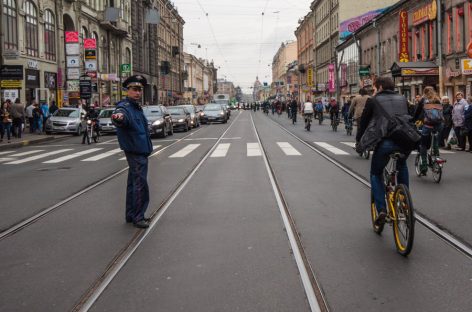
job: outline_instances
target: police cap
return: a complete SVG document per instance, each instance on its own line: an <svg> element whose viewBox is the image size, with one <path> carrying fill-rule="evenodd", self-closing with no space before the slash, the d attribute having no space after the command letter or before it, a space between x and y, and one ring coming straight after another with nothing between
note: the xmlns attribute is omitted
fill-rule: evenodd
<svg viewBox="0 0 472 312"><path fill-rule="evenodd" d="M134 75L129 77L123 82L122 86L125 88L135 87L139 87L144 88L144 87L147 83L147 82L146 78L140 75Z"/></svg>

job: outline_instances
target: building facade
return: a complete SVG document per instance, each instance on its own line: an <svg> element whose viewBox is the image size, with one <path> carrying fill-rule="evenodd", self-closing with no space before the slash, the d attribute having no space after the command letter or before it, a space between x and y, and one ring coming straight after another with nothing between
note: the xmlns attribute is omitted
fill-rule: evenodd
<svg viewBox="0 0 472 312"><path fill-rule="evenodd" d="M313 67L314 63L314 54L313 45L315 37L314 30L314 12L310 11L303 19L299 20L299 25L295 31L295 35L297 39L298 76L297 78L298 82L298 89L296 94L293 95L299 96L300 101L305 102L310 95L314 86L314 75L313 77L314 69Z"/></svg>
<svg viewBox="0 0 472 312"><path fill-rule="evenodd" d="M207 60L200 59L191 54L184 52L184 102L196 105L200 105L208 103L213 97L216 90L217 70L212 62L208 62Z"/></svg>
<svg viewBox="0 0 472 312"><path fill-rule="evenodd" d="M271 93L274 95L285 96L287 93L286 87L287 83L287 75L288 65L297 60L297 41L288 41L283 43L282 43L278 50L273 59L272 66L272 83L271 87L272 89Z"/></svg>
<svg viewBox="0 0 472 312"><path fill-rule="evenodd" d="M217 82L217 93L220 94L227 94L230 96L230 100L231 99L235 98L236 94L235 86L234 86L233 82L229 81L228 81L225 79L218 79Z"/></svg>

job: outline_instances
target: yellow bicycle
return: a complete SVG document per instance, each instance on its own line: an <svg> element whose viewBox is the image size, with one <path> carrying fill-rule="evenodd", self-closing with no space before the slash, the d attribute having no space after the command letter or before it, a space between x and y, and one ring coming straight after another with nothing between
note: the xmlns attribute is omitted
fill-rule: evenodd
<svg viewBox="0 0 472 312"><path fill-rule="evenodd" d="M403 184L397 184L397 160L405 157L405 155L400 153L391 153L389 162L384 170L383 178L386 190L387 212L387 216L385 220L385 224L390 224L393 228L394 238L397 252L406 257L411 251L413 246L415 220L413 204L410 193L407 186ZM384 224L376 225L375 221L377 217L377 211L372 193L371 198L371 215L374 232L380 235L384 229Z"/></svg>

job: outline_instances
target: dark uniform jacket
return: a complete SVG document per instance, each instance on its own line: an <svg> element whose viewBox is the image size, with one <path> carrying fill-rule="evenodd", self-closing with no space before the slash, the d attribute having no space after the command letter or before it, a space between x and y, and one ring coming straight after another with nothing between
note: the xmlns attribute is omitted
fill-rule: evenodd
<svg viewBox="0 0 472 312"><path fill-rule="evenodd" d="M398 115L410 119L408 111L408 103L406 97L389 90L381 91L375 96L367 100L365 108L361 116L360 125L356 137L356 141L360 143L361 150L373 150L378 143L382 140L389 137L390 134L389 123L388 119L383 116L379 109L378 105L381 105L390 116Z"/></svg>
<svg viewBox="0 0 472 312"><path fill-rule="evenodd" d="M152 144L148 127L148 122L139 104L127 98L117 104L117 107L114 113L120 113L124 115L123 121L119 122L112 119L113 122L117 128L117 135L120 147L124 152L140 155L149 156L152 151Z"/></svg>

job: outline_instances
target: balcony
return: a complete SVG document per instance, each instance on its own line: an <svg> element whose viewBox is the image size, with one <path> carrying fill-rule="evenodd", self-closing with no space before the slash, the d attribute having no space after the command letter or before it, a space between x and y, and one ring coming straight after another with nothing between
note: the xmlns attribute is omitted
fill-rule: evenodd
<svg viewBox="0 0 472 312"><path fill-rule="evenodd" d="M128 23L124 21L124 20L120 18L115 22L105 21L105 11L103 11L98 13L97 18L100 22L100 26L109 31L113 34L119 36L124 37L128 36L129 32L128 31Z"/></svg>

